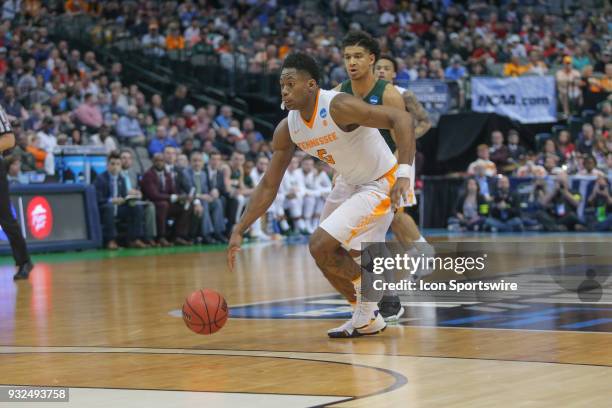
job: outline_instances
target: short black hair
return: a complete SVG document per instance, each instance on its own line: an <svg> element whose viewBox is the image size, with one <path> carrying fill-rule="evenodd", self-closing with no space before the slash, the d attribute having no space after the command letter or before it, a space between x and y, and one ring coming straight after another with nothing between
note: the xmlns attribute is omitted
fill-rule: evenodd
<svg viewBox="0 0 612 408"><path fill-rule="evenodd" d="M392 65L393 65L394 71L396 74L398 71L398 65L396 60L392 55L388 54L383 54L376 60L378 61L383 59L391 61Z"/></svg>
<svg viewBox="0 0 612 408"><path fill-rule="evenodd" d="M110 162L112 160L119 160L121 159L119 150L112 150L108 155L108 162Z"/></svg>
<svg viewBox="0 0 612 408"><path fill-rule="evenodd" d="M286 57L281 68L281 72L284 69L295 69L298 71L302 71L307 73L314 79L317 84L320 80L320 70L316 60L309 55L300 52L296 52L291 54Z"/></svg>
<svg viewBox="0 0 612 408"><path fill-rule="evenodd" d="M376 60L378 60L380 56L380 48L378 42L367 32L358 30L349 32L344 38L342 42L342 50L349 46L360 46L366 49L369 53L374 54Z"/></svg>

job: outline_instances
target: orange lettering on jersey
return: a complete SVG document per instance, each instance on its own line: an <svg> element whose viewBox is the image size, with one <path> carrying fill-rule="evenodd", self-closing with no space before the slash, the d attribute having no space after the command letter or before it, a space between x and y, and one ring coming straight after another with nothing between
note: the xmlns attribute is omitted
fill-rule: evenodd
<svg viewBox="0 0 612 408"><path fill-rule="evenodd" d="M335 132L319 137L307 140L303 142L298 142L297 144L299 148L305 151L322 145L330 143L337 140L337 136Z"/></svg>

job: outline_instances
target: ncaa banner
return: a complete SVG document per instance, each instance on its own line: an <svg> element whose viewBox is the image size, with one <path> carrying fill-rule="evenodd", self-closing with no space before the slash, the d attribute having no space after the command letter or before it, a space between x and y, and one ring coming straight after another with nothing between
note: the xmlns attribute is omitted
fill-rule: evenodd
<svg viewBox="0 0 612 408"><path fill-rule="evenodd" d="M557 122L556 109L556 96L555 79L551 76L526 76L524 77L503 78L481 77L472 77L472 110L478 112L492 112L509 117L525 124L534 123Z"/></svg>
<svg viewBox="0 0 612 408"><path fill-rule="evenodd" d="M417 80L413 81L407 81L403 83L397 83L401 86L405 86L406 88L414 93L417 99L428 113L430 119L434 125L437 123L441 115L447 113L450 108L450 98L449 87L444 81L434 80Z"/></svg>

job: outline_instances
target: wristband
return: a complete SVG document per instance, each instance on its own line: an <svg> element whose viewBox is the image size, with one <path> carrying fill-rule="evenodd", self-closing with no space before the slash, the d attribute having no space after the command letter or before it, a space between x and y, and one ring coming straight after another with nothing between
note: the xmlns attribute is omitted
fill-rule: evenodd
<svg viewBox="0 0 612 408"><path fill-rule="evenodd" d="M399 178L410 178L412 175L413 166L408 164L399 164L398 169L396 172L396 177Z"/></svg>
<svg viewBox="0 0 612 408"><path fill-rule="evenodd" d="M175 194L171 194L170 198L170 202L173 203L174 203L178 200L178 196Z"/></svg>

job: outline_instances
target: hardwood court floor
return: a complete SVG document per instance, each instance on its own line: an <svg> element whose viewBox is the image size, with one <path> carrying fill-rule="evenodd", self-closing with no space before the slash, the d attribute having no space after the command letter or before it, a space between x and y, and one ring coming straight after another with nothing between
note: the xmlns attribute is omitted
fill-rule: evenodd
<svg viewBox="0 0 612 408"><path fill-rule="evenodd" d="M236 273L226 271L224 251L197 249L102 252L39 257L29 282L12 282L13 268L7 263L0 267L0 385L70 386L71 403L60 406L113 407L321 406L482 407L607 407L612 399L612 336L609 330L562 330L546 324L542 329L501 329L473 326L441 327L444 311L434 305L409 308L405 323L390 327L380 336L350 340L329 340L325 331L343 321L324 317L347 309L317 270L305 246L276 243L244 248ZM249 318L231 317L221 332L207 337L188 332L178 313L186 294L204 286L222 292L235 313L255 313ZM591 324L612 322L611 303L598 304L597 313L609 313ZM520 240L558 239L553 236L521 236ZM609 236L582 236L581 240L610 240Z"/></svg>

